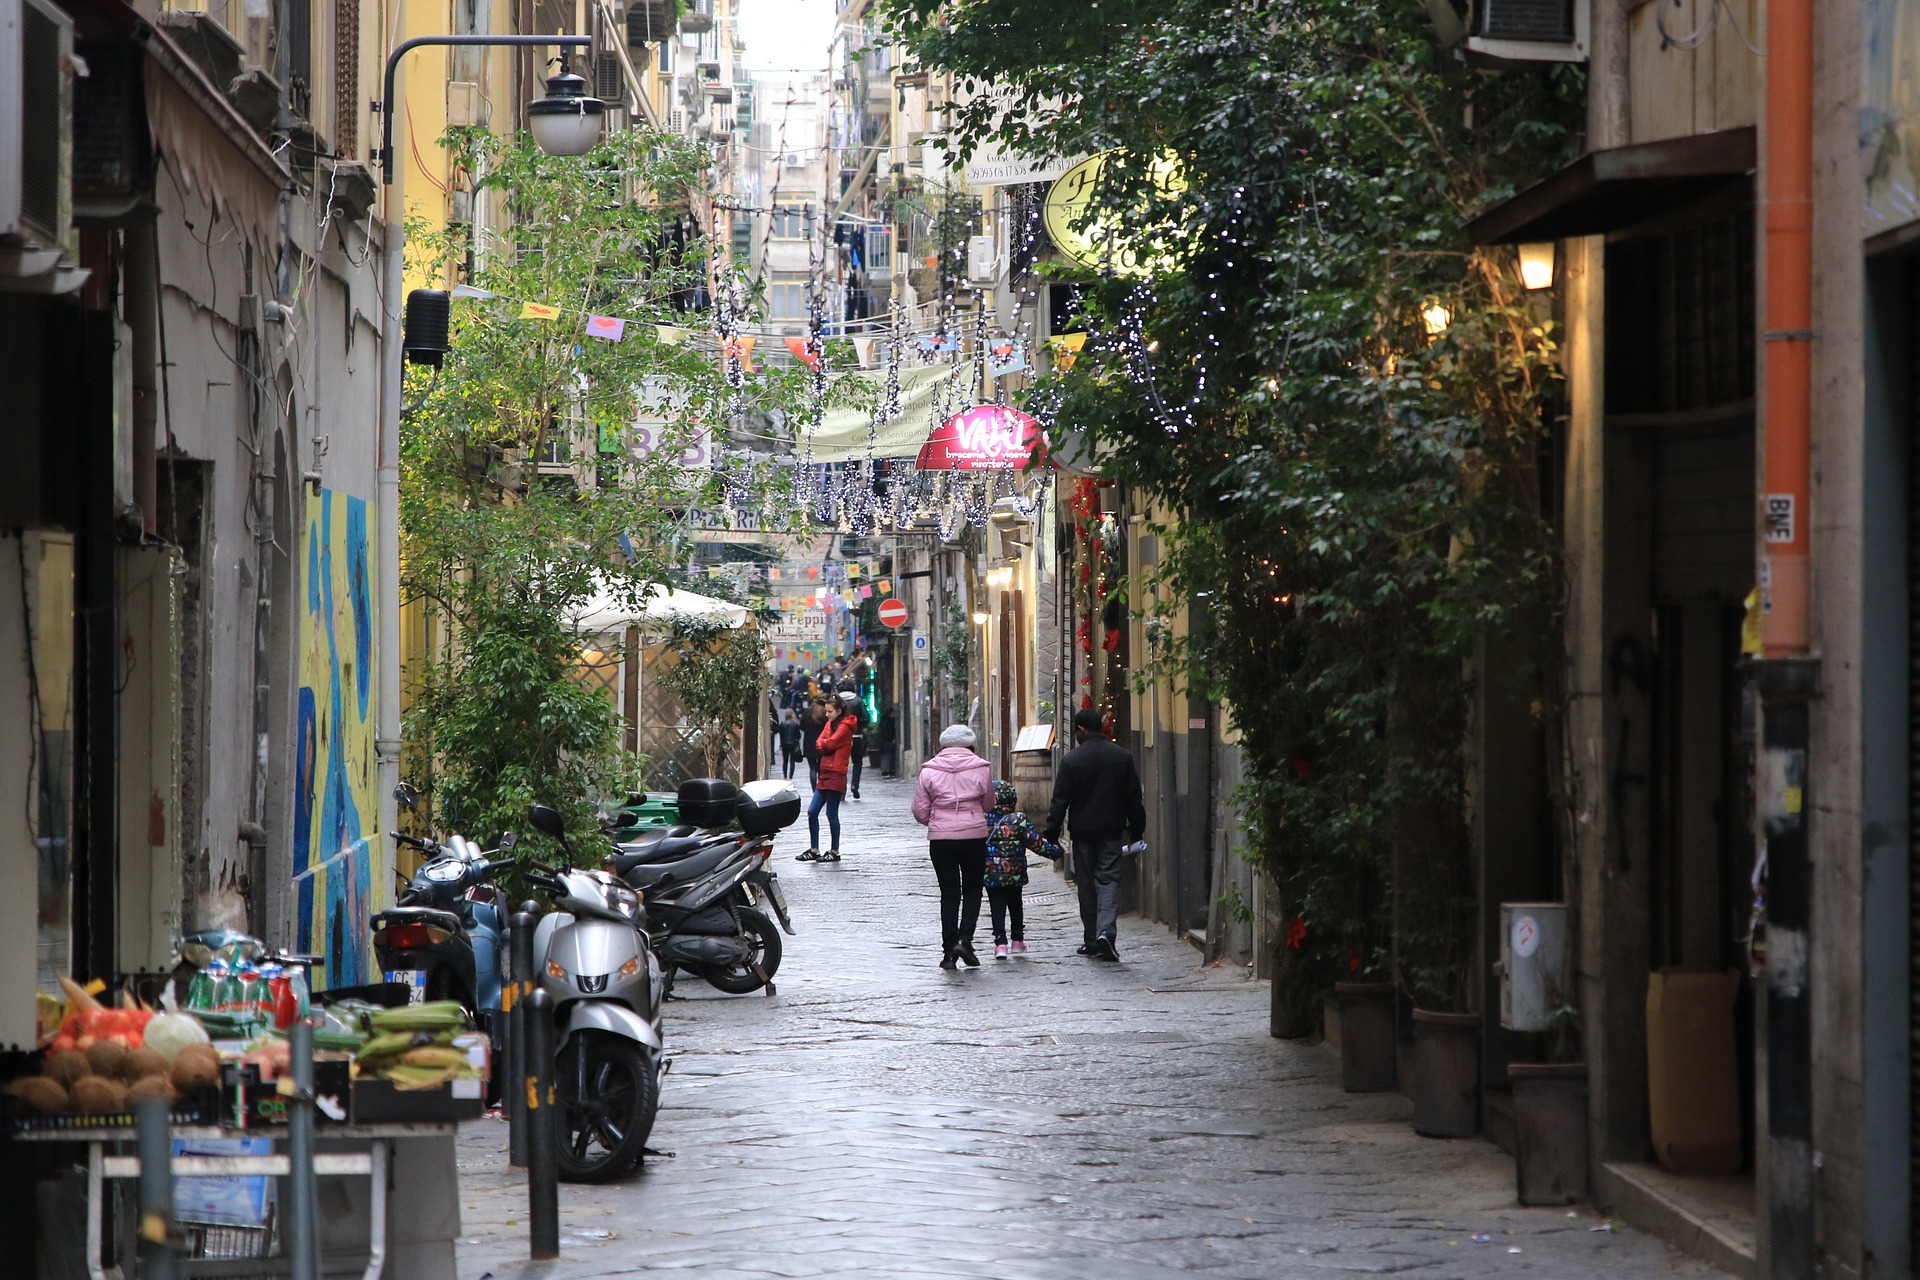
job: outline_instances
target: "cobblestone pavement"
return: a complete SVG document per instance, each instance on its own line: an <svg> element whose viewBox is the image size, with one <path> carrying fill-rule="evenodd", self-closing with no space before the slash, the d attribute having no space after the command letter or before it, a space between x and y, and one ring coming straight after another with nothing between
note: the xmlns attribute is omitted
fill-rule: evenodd
<svg viewBox="0 0 1920 1280"><path fill-rule="evenodd" d="M667 1037L673 1060L652 1145L670 1153L618 1186L561 1188L562 1259L527 1263L524 1182L505 1167L506 1125L476 1121L462 1137L461 1280L551 1280L658 1273L716 1279L955 1277L985 1280L1148 1280L1179 1275L1264 1278L1406 1273L1425 1278L1719 1276L1642 1234L1601 1230L1592 1212L1517 1208L1510 1159L1486 1142L1420 1139L1400 1095L1344 1095L1327 1053L1265 1035L1266 987L1231 969L1202 969L1192 948L1153 924L1123 919L1119 966L1074 957L1079 928L1068 884L1043 864L1027 891L1029 956L956 973L938 970L937 892L921 834L906 810L911 784L869 779L846 813L845 862L820 868L791 861L805 843L804 821L781 840L776 861L796 920L774 996L725 997L690 979L671 1008Z"/></svg>

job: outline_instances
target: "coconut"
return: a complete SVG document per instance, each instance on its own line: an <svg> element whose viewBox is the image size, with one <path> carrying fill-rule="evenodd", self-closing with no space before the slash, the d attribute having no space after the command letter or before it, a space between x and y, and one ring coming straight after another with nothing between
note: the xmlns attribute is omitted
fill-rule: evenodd
<svg viewBox="0 0 1920 1280"><path fill-rule="evenodd" d="M127 1099L127 1088L118 1081L90 1075L78 1082L71 1091L71 1099L75 1110L84 1113L100 1113L125 1110Z"/></svg>
<svg viewBox="0 0 1920 1280"><path fill-rule="evenodd" d="M127 1106L132 1107L149 1098L161 1098L171 1102L176 1099L177 1094L165 1076L149 1075L134 1082L127 1090Z"/></svg>
<svg viewBox="0 0 1920 1280"><path fill-rule="evenodd" d="M49 1055L41 1073L69 1090L78 1081L92 1074L92 1070L86 1055L76 1050L63 1050Z"/></svg>
<svg viewBox="0 0 1920 1280"><path fill-rule="evenodd" d="M167 1078L170 1072L170 1066L166 1058L155 1050L140 1048L128 1052L119 1060L117 1073L122 1080L131 1083L149 1077Z"/></svg>
<svg viewBox="0 0 1920 1280"><path fill-rule="evenodd" d="M98 1039L86 1049L85 1053L93 1074L109 1077L119 1076L119 1065L129 1052L126 1046L117 1040Z"/></svg>
<svg viewBox="0 0 1920 1280"><path fill-rule="evenodd" d="M172 1065L171 1082L182 1094L196 1089L218 1085L220 1076L219 1054L210 1045L188 1045L180 1050Z"/></svg>
<svg viewBox="0 0 1920 1280"><path fill-rule="evenodd" d="M44 1114L66 1113L70 1105L68 1091L56 1080L41 1076L16 1079L7 1088L7 1092L38 1112Z"/></svg>

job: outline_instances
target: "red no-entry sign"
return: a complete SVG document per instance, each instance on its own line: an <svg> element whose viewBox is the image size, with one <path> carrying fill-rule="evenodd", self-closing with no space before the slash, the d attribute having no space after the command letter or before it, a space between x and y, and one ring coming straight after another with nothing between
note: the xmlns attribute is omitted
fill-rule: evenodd
<svg viewBox="0 0 1920 1280"><path fill-rule="evenodd" d="M904 602L896 598L885 601L879 606L878 613L879 620L889 628L898 628L905 624L908 618L908 608Z"/></svg>

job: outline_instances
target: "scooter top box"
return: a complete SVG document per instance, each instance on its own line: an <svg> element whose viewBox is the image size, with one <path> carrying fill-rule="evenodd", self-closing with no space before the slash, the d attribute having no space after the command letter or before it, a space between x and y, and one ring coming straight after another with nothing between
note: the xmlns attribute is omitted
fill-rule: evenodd
<svg viewBox="0 0 1920 1280"><path fill-rule="evenodd" d="M740 793L736 785L724 779L703 778L686 780L680 784L677 794L678 808L682 821L706 828L726 826L738 816Z"/></svg>
<svg viewBox="0 0 1920 1280"><path fill-rule="evenodd" d="M747 783L742 789L738 805L739 820L743 830L749 836L771 835L796 822L801 810L801 798L793 783L774 779Z"/></svg>

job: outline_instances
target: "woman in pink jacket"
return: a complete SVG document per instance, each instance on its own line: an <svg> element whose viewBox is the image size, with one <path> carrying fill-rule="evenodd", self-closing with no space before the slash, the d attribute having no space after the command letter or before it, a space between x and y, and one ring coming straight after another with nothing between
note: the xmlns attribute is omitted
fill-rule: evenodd
<svg viewBox="0 0 1920 1280"><path fill-rule="evenodd" d="M987 762L972 751L976 735L966 724L954 724L944 730L939 739L942 750L921 767L911 809L916 820L928 828L930 855L941 890L943 956L941 968L952 970L962 961L973 968L981 965L972 945L982 897L988 828L987 815L994 798L991 769Z"/></svg>

